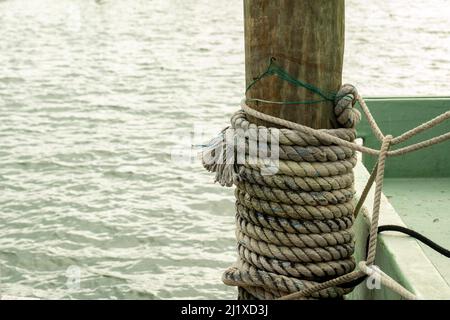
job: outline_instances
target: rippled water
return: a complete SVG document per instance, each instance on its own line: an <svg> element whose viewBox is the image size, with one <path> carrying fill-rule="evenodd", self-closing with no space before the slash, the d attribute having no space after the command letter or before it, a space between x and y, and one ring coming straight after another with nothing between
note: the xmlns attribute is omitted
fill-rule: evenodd
<svg viewBox="0 0 450 320"><path fill-rule="evenodd" d="M235 289L224 286L220 281L221 273L235 258L233 190L218 187L197 162L173 162L171 156L172 148L197 141L191 134L196 125L211 134L221 129L237 106L244 88L243 17L241 0L157 0L107 1L7 0L0 3L0 294L50 298L235 298ZM404 1L354 1L347 1L347 33L344 80L356 84L363 95L450 95L450 44L449 1L436 0L419 3ZM79 284L73 280L79 272L81 279Z"/></svg>

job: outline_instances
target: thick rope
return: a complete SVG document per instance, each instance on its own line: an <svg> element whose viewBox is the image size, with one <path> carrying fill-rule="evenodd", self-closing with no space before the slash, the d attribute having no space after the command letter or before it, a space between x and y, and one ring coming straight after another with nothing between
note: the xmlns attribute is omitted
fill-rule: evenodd
<svg viewBox="0 0 450 320"><path fill-rule="evenodd" d="M334 110L338 121L344 128L325 130L318 130L259 112L247 106L244 100L241 105L242 109L231 117L231 128L233 137L245 142L239 151L244 163L229 162L219 163L217 159L233 158L237 150L228 148L225 139L215 139L212 145L205 153L207 161L203 158L206 169L216 172L216 180L223 185L236 185L236 233L239 257L238 262L223 274L224 284L239 286L240 298L257 299L272 299L339 298L353 289L344 287L344 285L368 275L379 276L382 284L408 299L416 299L414 295L384 273L373 268L376 253L382 189L386 159L391 156L398 156L437 144L450 139L450 132L409 146L390 151L389 148L435 126L450 118L450 111L443 114L397 137L383 134L364 101L352 85L344 85L336 96ZM351 229L354 217L358 214L373 183L376 184L372 218L369 235L367 259L359 263L357 271L353 260L354 241ZM356 206L353 202L353 168L356 164L355 151L378 156L378 161ZM260 151L273 152L267 143L261 143L261 136L268 137L266 141L278 141L280 148L276 174L269 175L262 173L266 163L251 155L249 144L256 141ZM362 115L353 107L358 101L373 133L382 144L380 151L353 143L356 136L354 128ZM284 127L281 129L254 125L247 120L247 115Z"/></svg>
<svg viewBox="0 0 450 320"><path fill-rule="evenodd" d="M286 218L278 216L271 216L246 207L237 200L236 209L241 218L242 218L256 226L260 226L271 230L289 233L311 234L309 235L313 236L316 234L330 233L333 232L344 231L352 225L353 221L353 217L346 217L330 219L315 220L301 219L299 220Z"/></svg>
<svg viewBox="0 0 450 320"><path fill-rule="evenodd" d="M269 289L271 293L281 297L281 294L285 295L287 292L303 290L314 285L315 281L301 281L295 278L283 276L274 273L262 271L245 262L238 262L236 266L230 268L224 273L223 280L225 284L232 285L240 285L244 287L248 290L248 287L261 287L265 290ZM315 298L335 298L349 292L352 290L341 288L326 288L326 289L313 293L311 296Z"/></svg>
<svg viewBox="0 0 450 320"><path fill-rule="evenodd" d="M309 220L327 220L341 218L347 218L352 219L352 214L354 209L354 205L352 201L344 203L322 206L303 205L291 204L286 204L273 201L268 201L251 196L238 188L236 188L235 195L238 200L248 208L267 214L274 217Z"/></svg>
<svg viewBox="0 0 450 320"><path fill-rule="evenodd" d="M299 124L265 114L257 111L247 106L244 100L242 101L241 106L245 113L249 115L271 123L290 128L290 129L301 132L301 135L311 135L314 141L322 141L328 144L334 144L347 147L355 151L359 151L366 154L378 156L380 155L380 151L378 150L362 146L333 135L328 132L330 130L318 130ZM406 147L387 152L387 156L399 156L431 146L445 141L450 139L450 132L432 138ZM410 137L433 127L445 120L450 119L450 111L448 111L425 123L423 128L410 130L409 135ZM406 138L402 138L402 140L396 139L395 142L390 144L394 145L406 141ZM361 106L365 105L364 101L358 94L357 99ZM369 123L375 135L378 127L373 126L370 121Z"/></svg>
<svg viewBox="0 0 450 320"><path fill-rule="evenodd" d="M329 191L311 192L292 191L266 187L246 182L238 182L236 185L238 189L244 191L249 195L263 200L272 201L285 204L292 204L318 206L320 205L325 206L333 204L335 205L339 203L346 203L352 200L354 192L352 188L347 188Z"/></svg>
<svg viewBox="0 0 450 320"><path fill-rule="evenodd" d="M351 243L353 238L353 234L350 230L345 230L341 232L336 231L334 232L315 234L307 234L293 233L273 230L256 225L242 217L238 214L236 217L236 223L239 230L244 234L254 239L281 246L285 246L301 248L310 248L332 246L339 244L344 244Z"/></svg>
<svg viewBox="0 0 450 320"><path fill-rule="evenodd" d="M276 175L263 175L258 171L241 165L238 171L238 177L237 182L246 181L250 183L273 188L296 191L314 191L318 192L323 191L329 191L343 189L352 186L354 177L353 176L353 172L346 173L342 175L338 175L326 177L295 177L278 174Z"/></svg>

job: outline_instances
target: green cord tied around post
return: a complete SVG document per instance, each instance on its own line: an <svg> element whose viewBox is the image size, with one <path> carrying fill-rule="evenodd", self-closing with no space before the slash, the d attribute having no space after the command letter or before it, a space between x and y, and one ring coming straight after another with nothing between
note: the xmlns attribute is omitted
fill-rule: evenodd
<svg viewBox="0 0 450 320"><path fill-rule="evenodd" d="M336 98L336 93L323 91L313 85L307 83L297 79L293 77L285 70L275 62L277 58L271 57L267 68L264 72L254 79L247 87L245 93L246 93L256 84L264 78L271 76L276 76L281 79L288 82L293 85L297 87L302 87L316 94L322 98L320 100L302 101L274 101L266 100L259 98L250 98L246 101L253 101L265 103L278 104L288 105L291 104L313 104L328 101L334 102Z"/></svg>
<svg viewBox="0 0 450 320"><path fill-rule="evenodd" d="M320 97L318 100L296 101L273 101L260 98L246 98L246 102L254 102L284 105L308 105L315 104L327 101L332 102L335 106L335 113L338 121L343 127L350 128L355 126L360 121L361 117L360 113L354 106L356 100L355 98L358 94L355 87L349 84L344 84L338 92L331 92L322 90L311 84L295 78L286 71L286 70L276 63L276 58L271 57L268 65L265 71L253 80L247 87L245 93L247 94L250 89L263 79L270 76L275 76L299 88L304 88Z"/></svg>

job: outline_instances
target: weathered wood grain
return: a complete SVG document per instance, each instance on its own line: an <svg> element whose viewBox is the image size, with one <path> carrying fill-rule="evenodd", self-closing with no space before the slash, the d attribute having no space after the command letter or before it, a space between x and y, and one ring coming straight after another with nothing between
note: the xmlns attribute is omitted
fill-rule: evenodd
<svg viewBox="0 0 450 320"><path fill-rule="evenodd" d="M314 85L322 90L336 92L341 84L344 47L344 0L244 0L246 85L249 85L255 77L262 73L266 69L270 57L275 57L278 63L293 76ZM250 106L262 112L316 128L333 128L337 126L330 101L309 105L280 105L251 102ZM321 98L303 88L299 88L275 77L269 77L262 80L247 92L247 98L257 98L275 101L296 101L317 100ZM250 119L254 122L265 125L262 121L255 119Z"/></svg>

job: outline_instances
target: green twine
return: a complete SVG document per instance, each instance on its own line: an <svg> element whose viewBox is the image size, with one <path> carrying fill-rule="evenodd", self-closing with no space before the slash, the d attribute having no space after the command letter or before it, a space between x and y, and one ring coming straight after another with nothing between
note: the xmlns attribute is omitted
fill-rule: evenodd
<svg viewBox="0 0 450 320"><path fill-rule="evenodd" d="M323 91L313 85L307 83L297 79L293 77L285 70L282 67L275 63L276 58L271 57L267 68L262 74L255 78L253 82L248 85L245 92L246 93L258 82L264 78L270 76L274 75L281 79L286 81L297 87L302 87L320 96L322 99L317 100L303 101L273 101L255 98L250 98L246 101L255 101L264 103L279 104L285 105L294 104L314 104L327 101L331 101L334 102L336 98L336 93Z"/></svg>

